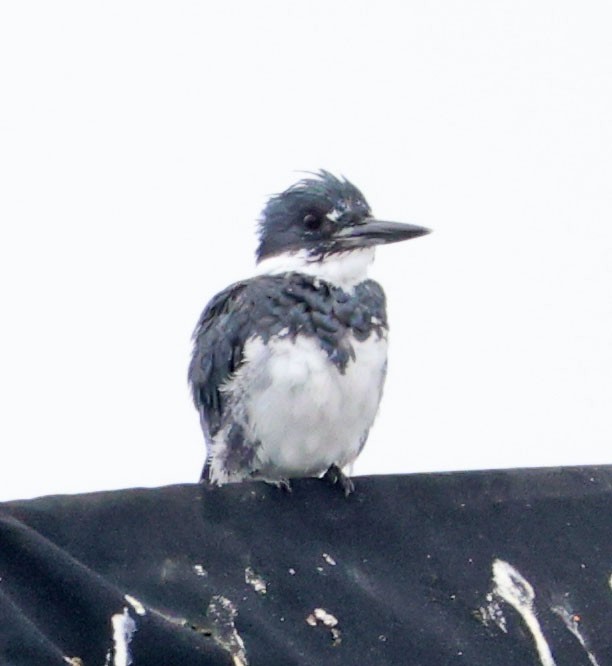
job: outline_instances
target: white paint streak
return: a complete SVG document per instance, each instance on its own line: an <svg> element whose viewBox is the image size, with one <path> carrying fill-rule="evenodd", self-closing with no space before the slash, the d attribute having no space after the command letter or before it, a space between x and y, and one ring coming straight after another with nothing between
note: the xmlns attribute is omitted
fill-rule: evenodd
<svg viewBox="0 0 612 666"><path fill-rule="evenodd" d="M307 250L288 252L264 259L257 265L256 275L267 274L273 275L291 272L296 272L316 277L326 281L349 292L358 284L366 279L369 265L374 261L375 249L371 247L328 255L322 260L317 257L311 256Z"/></svg>
<svg viewBox="0 0 612 666"><path fill-rule="evenodd" d="M132 607L138 615L142 616L146 615L146 609L140 601L134 597L126 594L124 598Z"/></svg>
<svg viewBox="0 0 612 666"><path fill-rule="evenodd" d="M132 662L129 645L137 628L126 606L121 614L112 615L111 621L113 630L114 652L113 666L130 666Z"/></svg>
<svg viewBox="0 0 612 666"><path fill-rule="evenodd" d="M581 631L579 626L580 618L576 613L571 612L565 607L559 605L551 607L551 610L561 618L567 628L576 638L585 651L590 661L593 666L600 666L600 665L595 656L590 650L586 640Z"/></svg>
<svg viewBox="0 0 612 666"><path fill-rule="evenodd" d="M534 605L535 593L530 583L510 564L502 560L495 559L492 566L494 587L493 593L497 595L509 604L520 614L533 637L542 666L557 666L540 626Z"/></svg>
<svg viewBox="0 0 612 666"><path fill-rule="evenodd" d="M323 559L330 565L333 566L337 565L335 560L332 556L327 553L323 553L322 555Z"/></svg>

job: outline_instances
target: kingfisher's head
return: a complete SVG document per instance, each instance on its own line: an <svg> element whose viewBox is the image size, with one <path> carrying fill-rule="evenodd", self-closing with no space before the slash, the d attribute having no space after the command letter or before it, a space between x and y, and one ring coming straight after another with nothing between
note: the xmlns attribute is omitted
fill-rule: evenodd
<svg viewBox="0 0 612 666"><path fill-rule="evenodd" d="M338 178L326 171L322 170L312 176L301 180L283 192L271 197L264 209L260 220L257 262L278 266L289 266L293 271L308 267L308 273L318 273L322 264L347 260L347 255L358 255L368 258L368 264L373 259L373 246L397 242L427 234L429 229L415 225L384 221L374 218L369 205L360 190L344 178Z"/></svg>

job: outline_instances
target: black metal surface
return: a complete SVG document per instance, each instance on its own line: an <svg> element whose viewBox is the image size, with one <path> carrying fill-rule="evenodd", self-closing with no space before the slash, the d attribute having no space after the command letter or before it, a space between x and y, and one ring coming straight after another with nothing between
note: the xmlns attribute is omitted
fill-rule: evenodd
<svg viewBox="0 0 612 666"><path fill-rule="evenodd" d="M76 656L85 664L213 664L357 664L602 666L612 663L612 466L356 478L356 492L349 497L315 479L294 481L292 494L258 482L214 488L187 485L46 498L0 504L0 664L22 665L61 664ZM126 617L130 642L113 633L111 616Z"/></svg>

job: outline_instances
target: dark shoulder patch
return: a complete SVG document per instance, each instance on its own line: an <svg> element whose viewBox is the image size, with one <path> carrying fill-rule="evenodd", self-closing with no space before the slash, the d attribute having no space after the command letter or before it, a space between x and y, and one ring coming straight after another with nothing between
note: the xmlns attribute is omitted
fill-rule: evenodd
<svg viewBox="0 0 612 666"><path fill-rule="evenodd" d="M267 316L276 323L276 331L283 330L292 337L298 334L316 337L332 362L343 372L350 360L355 358L348 333L352 333L358 341L366 340L372 333L382 337L387 328L386 305L384 293L379 284L372 280L363 281L350 293L323 280L300 273L287 273L276 276L268 276L269 281L265 286L268 296L266 302ZM258 332L265 340L268 336L268 332L262 329Z"/></svg>
<svg viewBox="0 0 612 666"><path fill-rule="evenodd" d="M386 311L386 300L384 292L381 286L373 280L367 280L356 286L351 299L354 303L353 309L349 319L350 325L357 339L361 340L366 339L374 331L380 336L388 327Z"/></svg>

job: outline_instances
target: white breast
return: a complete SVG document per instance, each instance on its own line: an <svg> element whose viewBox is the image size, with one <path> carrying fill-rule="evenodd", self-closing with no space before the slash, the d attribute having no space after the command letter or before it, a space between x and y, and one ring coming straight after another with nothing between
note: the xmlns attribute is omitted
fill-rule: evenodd
<svg viewBox="0 0 612 666"><path fill-rule="evenodd" d="M245 348L245 362L223 390L231 394L236 411L235 418L248 429L249 439L260 442L257 465L263 477L272 479L319 475L335 464L342 468L354 461L375 418L382 393L386 365L387 343L385 338L372 333L366 341L351 340L356 360L350 360L343 373L330 360L315 338L299 335L295 339L279 337L264 344L261 338L250 338Z"/></svg>

